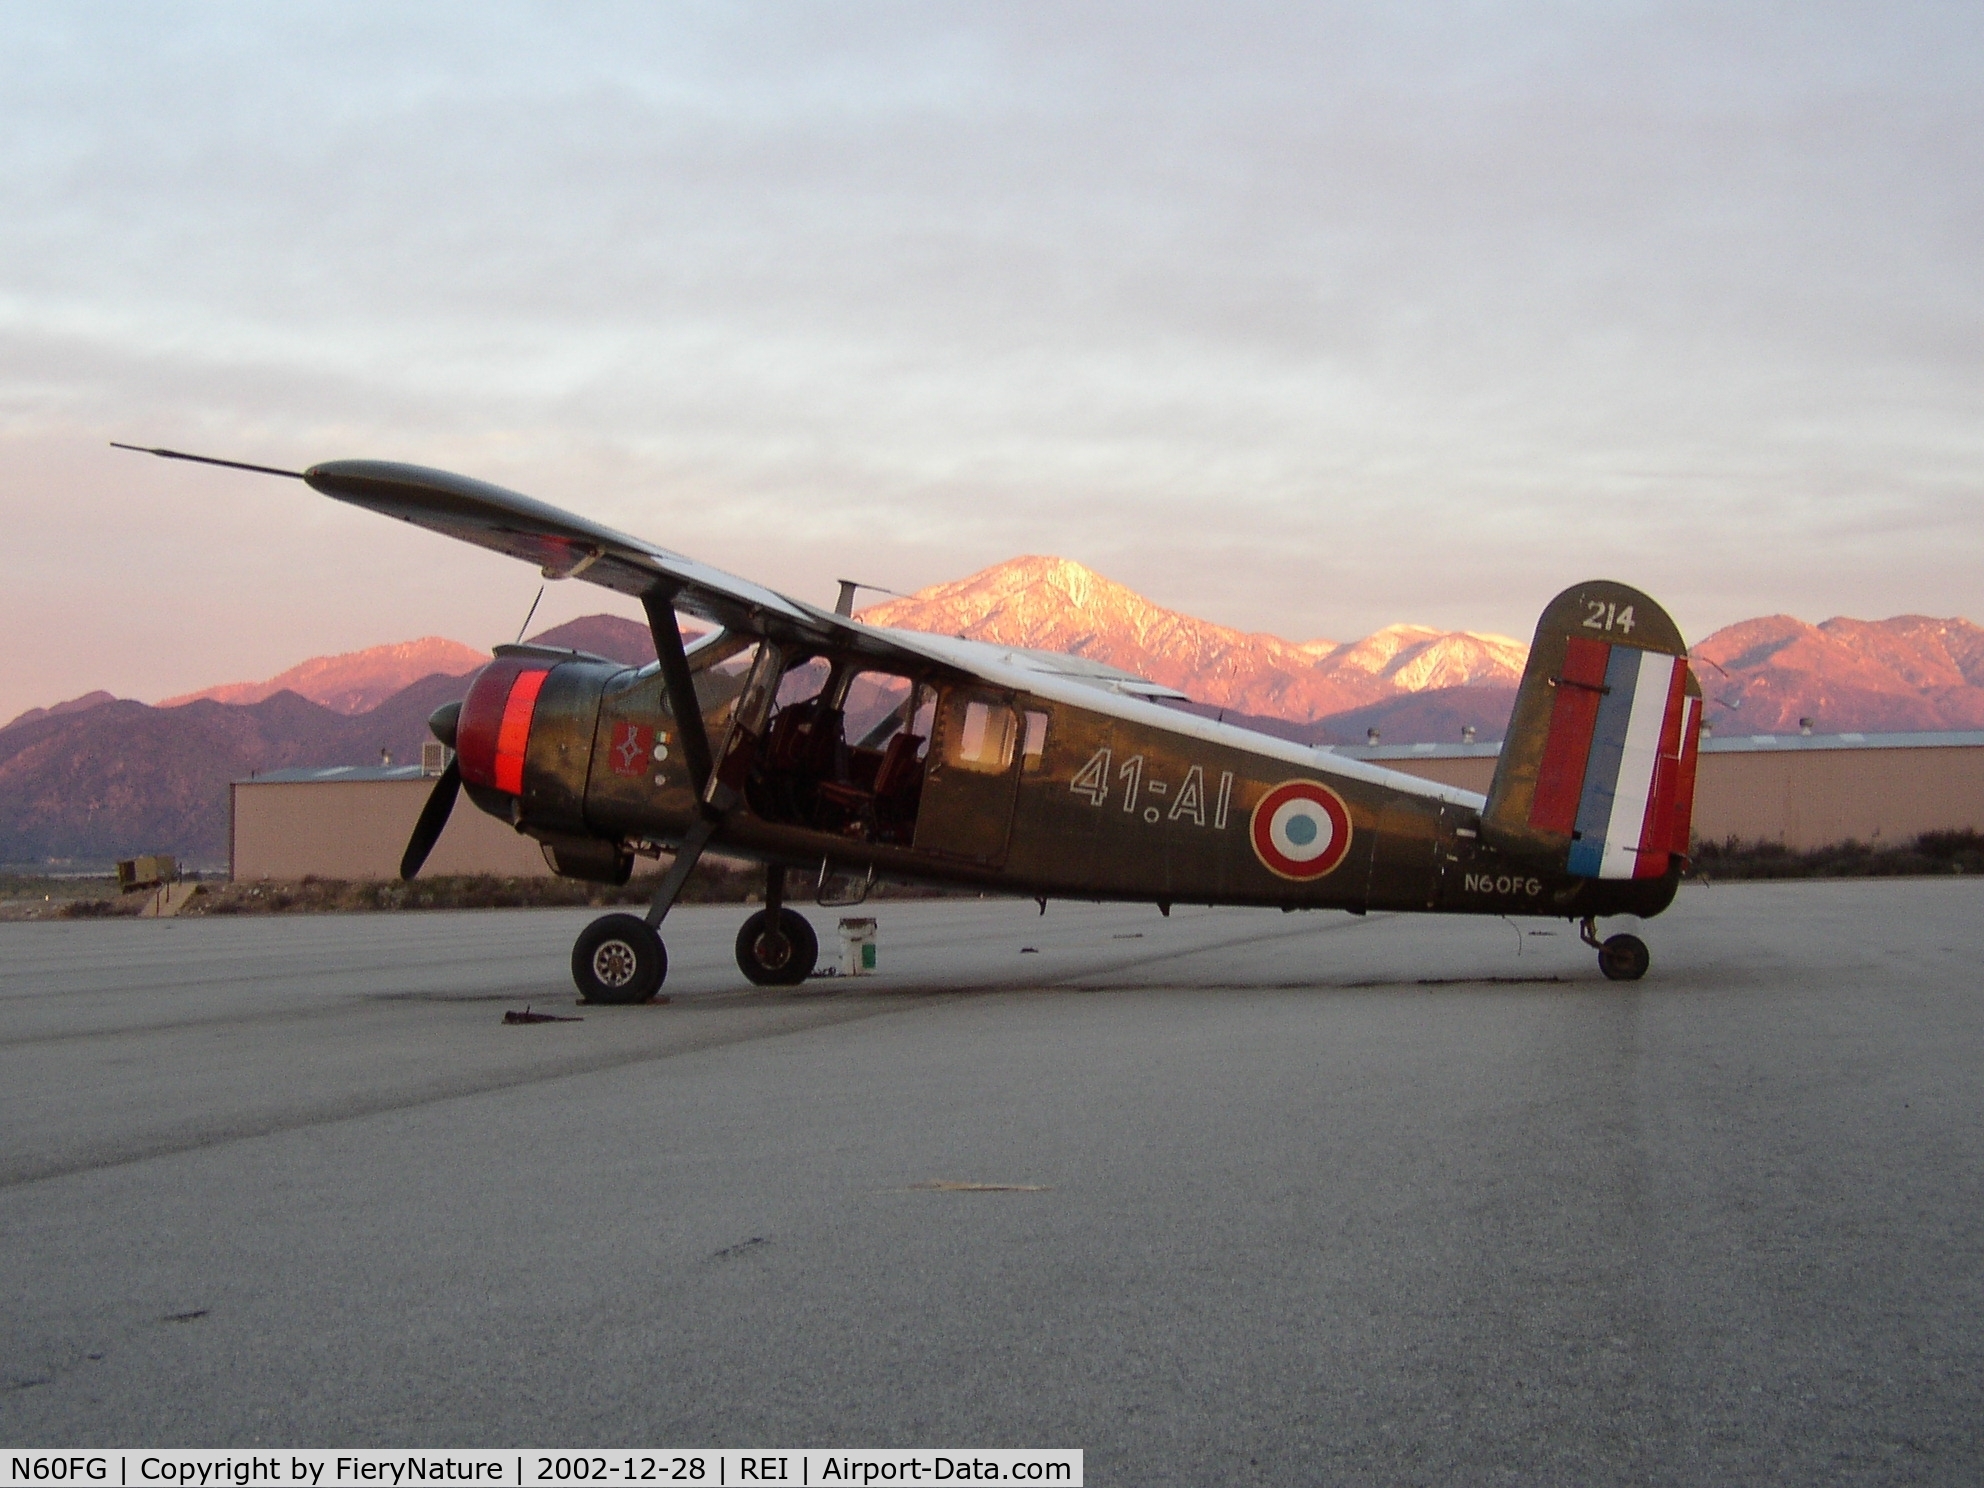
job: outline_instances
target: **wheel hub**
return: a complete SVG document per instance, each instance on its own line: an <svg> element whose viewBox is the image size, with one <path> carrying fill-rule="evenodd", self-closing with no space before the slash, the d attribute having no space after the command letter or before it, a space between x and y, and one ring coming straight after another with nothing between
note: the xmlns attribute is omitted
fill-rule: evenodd
<svg viewBox="0 0 1984 1488"><path fill-rule="evenodd" d="M623 987L631 982L637 972L637 956L634 948L624 941L615 939L604 942L595 950L592 959L592 971L602 985L611 988Z"/></svg>

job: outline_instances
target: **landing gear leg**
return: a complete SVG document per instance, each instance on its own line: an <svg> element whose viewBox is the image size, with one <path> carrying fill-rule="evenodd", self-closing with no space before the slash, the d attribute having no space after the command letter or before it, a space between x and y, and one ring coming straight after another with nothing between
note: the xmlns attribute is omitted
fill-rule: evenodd
<svg viewBox="0 0 1984 1488"><path fill-rule="evenodd" d="M681 843L669 872L659 885L645 917L645 922L652 928L658 928L676 900L716 829L717 821L708 817L699 817Z"/></svg>
<svg viewBox="0 0 1984 1488"><path fill-rule="evenodd" d="M1644 976L1650 965L1650 953L1644 942L1636 936L1623 933L1614 935L1601 942L1597 936L1594 916L1587 916L1580 923L1580 935L1584 942L1597 950L1600 970L1607 979L1618 981L1636 981Z"/></svg>
<svg viewBox="0 0 1984 1488"><path fill-rule="evenodd" d="M669 999L657 996L667 971L667 956L657 929L675 901L713 833L716 822L700 817L685 837L644 918L620 912L597 919L582 932L573 950L572 971L582 1002L626 1004Z"/></svg>
<svg viewBox="0 0 1984 1488"><path fill-rule="evenodd" d="M765 908L749 917L740 930L735 946L738 967L753 984L764 986L786 986L802 984L814 968L818 954L817 936L806 919L783 904L785 870L773 865L767 869Z"/></svg>

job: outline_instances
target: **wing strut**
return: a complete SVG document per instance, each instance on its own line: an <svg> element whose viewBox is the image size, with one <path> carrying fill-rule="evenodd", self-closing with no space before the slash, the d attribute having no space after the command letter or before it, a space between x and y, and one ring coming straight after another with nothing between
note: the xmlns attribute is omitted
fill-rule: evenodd
<svg viewBox="0 0 1984 1488"><path fill-rule="evenodd" d="M644 920L651 927L659 927L728 811L709 802L712 764L710 747L673 604L674 590L659 586L643 595L643 606L647 614L684 761L701 810L677 850L673 866L658 887Z"/></svg>
<svg viewBox="0 0 1984 1488"><path fill-rule="evenodd" d="M643 596L643 606L647 613L663 679L691 783L700 801L706 801L712 766L710 747L673 605L674 592L658 588Z"/></svg>

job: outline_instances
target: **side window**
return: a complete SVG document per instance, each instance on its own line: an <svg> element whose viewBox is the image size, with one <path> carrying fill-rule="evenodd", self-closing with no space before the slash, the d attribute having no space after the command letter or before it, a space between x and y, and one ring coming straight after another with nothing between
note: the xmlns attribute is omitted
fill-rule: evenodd
<svg viewBox="0 0 1984 1488"><path fill-rule="evenodd" d="M967 771L995 774L1004 772L1012 762L1018 722L1013 710L1002 702L966 694L953 694L945 704L946 762Z"/></svg>
<svg viewBox="0 0 1984 1488"><path fill-rule="evenodd" d="M881 748L903 728L913 713L913 684L908 677L877 671L862 671L853 677L846 690L843 706L846 738L861 748Z"/></svg>
<svg viewBox="0 0 1984 1488"><path fill-rule="evenodd" d="M1023 770L1029 773L1037 771L1042 767L1050 717L1046 713L1030 710L1024 713Z"/></svg>

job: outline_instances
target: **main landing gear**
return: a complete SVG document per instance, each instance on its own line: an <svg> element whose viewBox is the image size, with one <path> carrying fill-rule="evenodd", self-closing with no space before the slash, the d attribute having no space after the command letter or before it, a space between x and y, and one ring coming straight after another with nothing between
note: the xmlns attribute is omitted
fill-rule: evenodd
<svg viewBox="0 0 1984 1488"><path fill-rule="evenodd" d="M636 915L618 912L596 920L580 934L572 952L572 972L583 1002L603 1004L639 1004L653 999L665 978L667 966L666 950L656 930Z"/></svg>
<svg viewBox="0 0 1984 1488"><path fill-rule="evenodd" d="M711 834L700 827L689 834L644 917L622 912L606 915L588 925L578 938L572 953L572 973L582 1001L594 1004L636 1004L668 998L658 995L667 971L667 954L658 930ZM773 865L767 869L765 907L745 920L736 941L736 963L750 982L762 986L796 986L806 981L818 959L818 940L807 919L784 905L784 869Z"/></svg>
<svg viewBox="0 0 1984 1488"><path fill-rule="evenodd" d="M737 964L749 981L762 986L789 986L803 984L818 960L818 938L806 918L783 905L784 869L775 866L768 868L765 908L750 916L740 929L735 946Z"/></svg>
<svg viewBox="0 0 1984 1488"><path fill-rule="evenodd" d="M723 819L739 806L733 786L713 776L711 752L703 726L702 709L673 608L677 590L663 583L642 595L671 712L679 724L684 764L701 807L643 917L619 912L595 920L579 936L572 954L573 974L582 1002L629 1004L657 999L668 961L658 930ZM774 865L767 868L765 907L746 921L736 941L737 963L747 978L756 985L795 985L806 980L818 957L817 938L805 918L784 907L784 868Z"/></svg>
<svg viewBox="0 0 1984 1488"><path fill-rule="evenodd" d="M1637 981L1644 976L1650 965L1650 953L1644 942L1637 936L1625 933L1615 934L1601 942L1597 936L1594 917L1587 916L1580 923L1581 940L1597 950L1600 969L1607 979L1617 981Z"/></svg>

